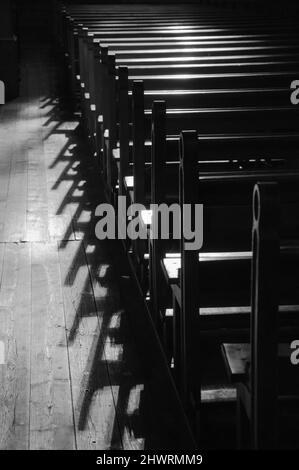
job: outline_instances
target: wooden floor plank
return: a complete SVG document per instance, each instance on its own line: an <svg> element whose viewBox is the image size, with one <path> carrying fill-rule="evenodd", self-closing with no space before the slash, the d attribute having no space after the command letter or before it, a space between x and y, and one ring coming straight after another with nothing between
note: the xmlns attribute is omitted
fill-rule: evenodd
<svg viewBox="0 0 299 470"><path fill-rule="evenodd" d="M53 134L44 141L44 146L47 174L48 213L49 234L50 240L75 240L68 199L66 201L66 196L72 183L72 179L65 181L62 176L66 168L70 167L70 178L74 176L76 163L72 161L73 157L71 152L72 144L70 139L62 134Z"/></svg>
<svg viewBox="0 0 299 470"><path fill-rule="evenodd" d="M43 67L42 62L37 62L27 69L28 85L27 93L30 97L30 101L27 105L27 121L26 125L28 156L28 178L27 211L27 223L26 240L31 241L49 241L48 212L47 178L46 165L44 151L44 137L45 131L43 126L47 118L47 110L40 107L40 96L42 96L44 88L47 84L49 80L48 74L49 70L47 67Z"/></svg>
<svg viewBox="0 0 299 470"><path fill-rule="evenodd" d="M6 208L7 198L9 183L9 177L11 169L11 159L6 158L10 155L10 149L8 149L7 145L5 146L2 145L3 140L1 138L1 130L0 132L0 153L1 157L0 166L0 241L4 241L4 232L6 220Z"/></svg>
<svg viewBox="0 0 299 470"><path fill-rule="evenodd" d="M73 418L70 379L65 324L57 246L56 243L33 243L32 248L32 328L31 335L32 339L31 354L31 395L30 418L30 449L75 449L75 438Z"/></svg>
<svg viewBox="0 0 299 470"><path fill-rule="evenodd" d="M27 174L28 170L27 151L26 145L23 145L22 134L16 138L20 129L20 125L19 121L23 110L21 103L13 106L8 105L9 114L5 117L8 121L5 135L1 136L9 143L9 147L6 147L6 156L4 156L4 162L7 157L10 159L10 170L7 176L8 182L6 202L3 214L4 224L1 241L9 241L16 242L24 240L26 233L26 218L27 196Z"/></svg>
<svg viewBox="0 0 299 470"><path fill-rule="evenodd" d="M37 131L37 136L29 140L30 148L28 152L28 184L27 221L26 240L29 241L48 241L49 237L48 228L48 209L47 190L45 164L43 156L43 145L38 132Z"/></svg>
<svg viewBox="0 0 299 470"><path fill-rule="evenodd" d="M5 365L0 366L1 375L0 384L0 449L28 449L29 437L29 408L30 386L30 341L31 303L31 278L30 265L31 249L29 244L21 244L11 243L6 245L2 243L0 247L0 254L5 246L3 269L1 279L0 302L0 337L5 341Z"/></svg>

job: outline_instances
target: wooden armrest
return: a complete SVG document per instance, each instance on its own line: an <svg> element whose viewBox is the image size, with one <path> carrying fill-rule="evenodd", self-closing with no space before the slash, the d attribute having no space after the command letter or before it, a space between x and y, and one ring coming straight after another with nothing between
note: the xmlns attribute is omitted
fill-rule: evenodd
<svg viewBox="0 0 299 470"><path fill-rule="evenodd" d="M224 261L229 261L245 259L250 259L252 255L251 252L231 252L199 253L199 261L203 262ZM170 283L177 282L179 269L181 268L181 259L179 254L174 254L173 253L171 257L170 254L166 254L166 257L162 261L166 276Z"/></svg>
<svg viewBox="0 0 299 470"><path fill-rule="evenodd" d="M249 343L243 344L222 344L222 352L224 359L227 371L229 378L232 383L238 383L243 382L247 379L248 375L248 371L250 366L250 362L251 348Z"/></svg>
<svg viewBox="0 0 299 470"><path fill-rule="evenodd" d="M222 344L222 352L224 359L229 378L232 383L236 383L245 382L248 378L248 373L250 365L251 359L251 347L249 343L241 344L243 343L238 343L234 344ZM279 358L290 358L291 352L290 345L287 343L282 343L278 345L278 354Z"/></svg>
<svg viewBox="0 0 299 470"><path fill-rule="evenodd" d="M152 221L152 210L148 210L150 209L141 211L141 218L144 225L149 226L151 225Z"/></svg>
<svg viewBox="0 0 299 470"><path fill-rule="evenodd" d="M112 151L112 155L115 160L119 160L120 158L120 149L118 148L114 148Z"/></svg>
<svg viewBox="0 0 299 470"><path fill-rule="evenodd" d="M214 388L203 389L201 392L201 399L203 403L208 403L231 402L236 400L236 388L232 386L231 387L227 386L220 386L220 385Z"/></svg>
<svg viewBox="0 0 299 470"><path fill-rule="evenodd" d="M128 190L133 189L134 185L134 177L132 176L127 176L124 178L124 182L126 190Z"/></svg>
<svg viewBox="0 0 299 470"><path fill-rule="evenodd" d="M162 260L162 267L168 280L170 284L174 283L178 281L179 271L179 270L181 266L181 261L180 257L174 258L169 258L167 257Z"/></svg>

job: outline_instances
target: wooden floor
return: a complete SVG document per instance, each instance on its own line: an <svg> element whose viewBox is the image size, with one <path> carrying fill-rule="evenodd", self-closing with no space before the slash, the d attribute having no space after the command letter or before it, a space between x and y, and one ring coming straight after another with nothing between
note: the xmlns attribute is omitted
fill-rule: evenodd
<svg viewBox="0 0 299 470"><path fill-rule="evenodd" d="M100 242L95 239L93 213L96 205L103 201L101 185L78 131L78 122L64 113L56 93L59 77L48 47L28 47L23 52L21 98L0 108L0 340L5 341L6 363L0 366L0 449L167 449L192 448L192 442L153 332L153 328L131 279L122 249L118 242Z"/></svg>

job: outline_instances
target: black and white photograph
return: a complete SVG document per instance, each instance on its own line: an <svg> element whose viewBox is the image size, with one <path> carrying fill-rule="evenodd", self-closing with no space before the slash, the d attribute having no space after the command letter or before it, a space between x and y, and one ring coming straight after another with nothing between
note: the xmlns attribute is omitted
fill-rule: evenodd
<svg viewBox="0 0 299 470"><path fill-rule="evenodd" d="M234 469L251 462L257 465L266 451L268 465L293 463L288 454L299 449L299 3L295 0L72 0L0 0L0 450L8 451L10 465L33 460L50 464L125 467L135 465L231 465Z"/></svg>

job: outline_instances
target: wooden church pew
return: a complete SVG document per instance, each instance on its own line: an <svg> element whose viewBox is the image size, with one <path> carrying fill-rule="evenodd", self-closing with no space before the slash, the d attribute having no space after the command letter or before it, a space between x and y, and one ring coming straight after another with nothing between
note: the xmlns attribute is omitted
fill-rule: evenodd
<svg viewBox="0 0 299 470"><path fill-rule="evenodd" d="M150 182L145 182L146 167L151 163L151 144L148 130L147 144L144 148L145 138L145 123L144 108L150 107L153 100L165 97L168 109L174 108L179 109L181 104L189 108L197 104L203 107L210 107L234 105L239 106L253 105L260 106L275 102L276 104L287 105L289 98L289 90L277 89L258 89L196 90L187 90L171 92L167 91L149 91L148 95L143 93L143 84L136 82L132 94L128 96L126 92L126 84L127 76L126 69L120 69L119 82L120 86L121 102L119 108L120 115L119 120L119 148L113 153L117 160L119 188L120 194L125 194L124 186L125 180L130 180L130 184L127 189L132 193L131 201L148 203L149 193L147 188L147 201L144 193L145 187L150 188ZM178 138L171 138L172 150L169 150L173 161L178 160ZM130 137L128 122L132 122L133 130L133 139L129 145ZM144 249L138 255L140 263L143 263ZM139 132L134 131L134 122L139 124ZM149 109L145 118L149 119L151 114ZM135 192L134 181L139 182ZM124 92L121 87L124 80ZM150 176L147 169L147 178Z"/></svg>
<svg viewBox="0 0 299 470"><path fill-rule="evenodd" d="M141 123L146 119L144 115L145 109L149 117L152 103L155 100L165 100L168 109L180 109L196 107L201 108L237 106L266 106L274 103L278 106L286 106L289 102L289 89L277 88L278 89L270 88L244 88L193 90L176 90L172 91L164 90L144 90L144 84L141 82L135 82L135 90L142 88L137 97L134 91L128 93L128 76L126 68L119 68L119 96L118 111L119 115L118 119L119 125L118 133L119 137L117 144L118 151L113 153L119 161L119 175L118 179L120 188L122 191L123 178L128 175L132 174L129 169L130 162L133 163L133 155L134 142L129 146L129 123L131 123L133 118L133 107L142 115L138 118ZM149 145L144 151L148 153L152 150ZM145 158L145 162L150 162L150 157Z"/></svg>
<svg viewBox="0 0 299 470"><path fill-rule="evenodd" d="M237 27L241 24L250 25L258 25L262 23L268 22L268 24L276 23L281 26L278 15L261 15L257 14L253 15L244 14L244 15L232 11L226 12L215 9L209 11L202 8L191 9L189 5L185 5L185 11L176 11L166 10L162 11L156 8L151 12L147 12L145 8L138 13L135 8L132 15L131 11L123 12L119 9L117 12L101 11L94 10L90 12L68 8L68 13L63 12L70 19L77 22L90 22L95 25L106 26L121 26L124 24L127 26L135 25L139 26L140 24L153 22L156 25L168 21L171 25L173 21L177 27L184 21L202 25L206 24L210 27L218 24L222 26L225 25ZM294 22L292 17L286 17L283 19L285 24Z"/></svg>
<svg viewBox="0 0 299 470"><path fill-rule="evenodd" d="M92 68L96 68L94 67L105 69L105 62L107 66L107 64L108 58L112 63L113 61L113 56L111 57L107 55L107 51L104 47L103 53L102 51L101 56L97 56L95 59L95 63L94 66L90 66L91 70L90 69L90 74L94 73L93 72ZM141 76L143 71L148 75L152 72L158 75L163 75L163 68L159 74L159 69L153 69L153 71L152 71L150 66L143 70L139 70L137 69L136 73L129 73L133 76L135 75L136 77ZM218 65L218 71L216 65L215 70L216 73L220 73L220 71L221 65ZM232 73L233 71L233 64L232 66L227 68L231 71ZM90 91L92 95L94 95L94 91L92 90L88 90L86 91ZM83 65L82 66L81 68L86 69L87 67ZM85 81L89 82L88 81L88 77L85 77ZM208 65L211 67L211 72L212 70L213 66ZM217 58L215 58L215 62L217 63ZM98 77L96 80L97 84L98 82ZM211 64L213 64L213 61L211 61ZM291 70L292 67L288 68ZM254 63L252 66L253 66L254 69ZM275 67L275 63L273 66ZM242 67L241 65L240 70ZM240 61L242 61L241 58Z"/></svg>
<svg viewBox="0 0 299 470"><path fill-rule="evenodd" d="M212 121L217 116L217 112L221 114L231 110L232 114L239 113L238 119L246 114L241 110L241 106L246 106L246 101L249 114L255 110L259 105L262 109L265 100L269 97L273 103L277 103L280 99L287 109L289 98L288 90L283 91L262 89L258 90L252 89L230 89L226 90L206 90L202 92L206 94L201 99L201 94L200 89L193 95L191 90L182 92L182 102L186 93L189 93L194 106L196 102L193 97L199 96L202 108L193 108L184 102L186 109L177 107L178 102L177 98L180 97L180 92L176 95L165 91L164 95L167 101L169 116L170 120L176 119L176 124L169 132L177 136L181 125L184 125L185 120L192 120L194 124L200 115L204 116L204 125L199 122L195 125L202 127L202 133L206 133L217 132L217 126L213 128L209 120L209 113ZM132 144L131 153L129 147L129 122L133 122L132 126L134 127L133 116L135 113L135 120L141 126L140 131L140 137L137 132L135 139L142 140L142 146L146 140L150 141L151 123L150 125L151 113L150 109L145 109L145 103L144 86L143 82L134 82L132 94L132 113L128 108L129 99L127 99L127 104L120 107L119 130L124 132L126 136L126 141L123 145L123 150L120 146L120 155L122 151L128 155L125 162L120 159L120 169L122 174L126 174L129 170L128 166L130 159L133 164L133 158L129 159L129 154L134 153L134 138ZM150 163L150 158L151 146L149 145L136 152L137 158L134 167L139 166L140 169L138 177L139 184L144 185L144 179L145 163ZM148 103L157 96L152 90L149 96ZM127 117L123 118L121 109L127 107ZM228 108L227 104L233 100L232 96L235 98L234 107ZM172 159L178 162L178 154ZM295 108L289 107L289 111L293 112ZM246 122L246 126L250 124L250 119ZM124 100L127 96L124 92ZM271 127L270 121L267 127ZM137 200L135 196L134 201L141 202ZM273 110L273 105L269 109ZM266 112L267 108L264 108L264 112ZM253 106L254 102L257 106ZM215 122L217 125L217 118Z"/></svg>
<svg viewBox="0 0 299 470"><path fill-rule="evenodd" d="M191 75L187 77L176 75L129 76L128 79L128 87L134 81L144 80L145 85L145 89L153 90L158 89L162 90L166 88L170 91L175 89L182 90L187 89L189 90L213 88L247 88L262 87L266 84L275 87L283 87L287 88L291 82L296 77L296 73L280 72L265 72L264 74L260 72L254 73L250 72L246 74L237 73L227 74L213 74ZM106 93L106 96L102 98L102 102L105 108L113 111L113 97ZM108 125L112 125L113 132L112 137L109 133L109 138L113 137L110 145L112 149L115 145L114 139L116 130L115 113L114 115L114 120L108 120ZM100 105L95 108L100 111ZM115 88L112 88L112 93L115 92ZM106 158L112 158L111 155ZM166 80L168 85L165 86ZM101 98L98 98L100 102Z"/></svg>
<svg viewBox="0 0 299 470"><path fill-rule="evenodd" d="M167 20L180 21L184 20L191 21L197 18L201 22L208 22L208 25L213 20L222 24L228 21L230 22L237 19L241 22L247 22L254 19L257 23L266 19L270 21L277 21L277 15L271 15L270 10L267 14L260 12L256 12L250 16L248 10L245 14L231 10L226 11L222 10L202 8L194 8L194 5L184 5L184 9L166 9L164 4L159 10L156 4L154 10L150 11L146 9L146 5L143 3L141 11L136 9L137 5L130 9L124 11L120 8L116 10L112 11L108 9L98 8L94 4L91 11L86 8L73 8L73 6L68 6L68 10L63 13L79 21L85 21L89 19L96 19L102 23L117 24L121 24L125 21L133 22L136 21L156 21ZM288 21L291 17L286 17L285 20Z"/></svg>
<svg viewBox="0 0 299 470"><path fill-rule="evenodd" d="M238 415L237 413L238 448L273 449L291 447L287 441L289 434L287 430L291 422L298 418L297 408L299 399L296 368L291 362L292 349L290 345L294 338L292 334L288 342L280 343L279 302L278 292L283 281L283 274L279 268L280 252L279 217L280 210L279 197L279 186L276 182L258 184L255 188L253 198L253 223L252 244L253 248L251 308L250 335L250 343L244 344L223 344L223 353L230 378L237 386ZM283 422L281 416L283 411L288 406L290 411Z"/></svg>
<svg viewBox="0 0 299 470"><path fill-rule="evenodd" d="M204 250L198 264L198 251L185 251L186 240L182 237L180 262L182 266L177 281L173 280L171 285L174 302L174 364L177 383L187 410L194 416L195 409L201 410L200 389L202 383L200 358L204 351L200 349L200 340L206 346L205 336L209 330L209 342L213 336L220 349L219 337L226 343L229 337L240 344L239 338L246 337L249 325L250 273L250 235L251 213L250 194L255 182L263 179L270 181L277 176L282 189L282 204L286 212L282 219L283 235L294 235L298 230L298 224L289 218L290 213L298 208L298 171L269 173L258 170L244 173L242 178L238 173L201 176L198 183L197 171L198 165L198 148L210 148L210 158L219 158L219 153L231 148L231 142L237 145L233 152L237 156L243 149L243 155L252 155L252 149L260 155L271 147L271 136L254 136L242 139L238 136L218 139L198 140L195 133L185 133L181 163L181 204L200 201L205 205L207 214L214 207L211 215L216 222L219 217L218 231L211 230L204 246ZM284 258L281 265L284 276L280 289L280 298L281 326L291 327L291 331L298 331L298 295L296 291L298 268L297 256L298 249L290 249L283 244ZM276 151L273 144L273 155L284 154L296 159L296 140L275 137ZM230 237L227 228L237 232L241 245L235 247L233 252L229 252ZM224 238L220 235L223 221L226 220ZM218 234L218 250L212 235L216 239ZM207 202L212 196L212 206ZM232 183L237 180L237 189ZM216 193L210 190L215 186ZM170 262L169 275L172 271ZM293 289L292 297L288 294ZM209 254L204 255L207 249Z"/></svg>
<svg viewBox="0 0 299 470"><path fill-rule="evenodd" d="M84 65L82 68L84 69ZM291 46L290 44L289 46ZM161 46L160 45L160 47L161 47Z"/></svg>
<svg viewBox="0 0 299 470"><path fill-rule="evenodd" d="M149 73L151 72L149 72L150 68L146 69L148 74ZM274 65L275 67L275 64ZM84 67L83 66L83 68L84 68ZM157 73L157 70L156 71Z"/></svg>
<svg viewBox="0 0 299 470"><path fill-rule="evenodd" d="M175 202L178 200L178 194L179 184L176 166L173 163L179 159L179 143L177 139L167 139L167 128L169 129L171 119L166 114L165 103L154 103L153 118L153 138L155 142L152 153L154 161L151 166L152 172L145 171L144 166L139 165L139 174L137 180L139 185L148 188L152 188L150 194L147 190L147 197L146 204L152 203ZM298 127L291 124L292 117L289 122L283 118L280 122L278 110L276 125L273 120L271 125L267 127L267 119L263 118L265 110L256 108L247 113L243 107L245 120L242 125L242 119L240 115L234 119L234 113L239 111L236 107L227 121L233 130L241 135L250 133L268 131L269 135L273 132L279 133L284 131L287 133L292 130L298 133ZM156 278L161 279L161 252L165 251L165 243L156 240L152 249L152 254L155 261L151 266L151 278ZM213 116L213 126L210 124L210 132L204 132L208 129L202 126L201 135L208 134L210 135L220 133L224 135L230 131L220 118L218 128L217 121ZM161 307L159 301L155 300L156 290L153 286L152 291L152 308L156 318ZM196 115L194 115L192 122L196 128L201 129L200 122L195 124ZM226 165L228 169L232 158L226 158ZM180 125L186 124L183 117L181 117ZM246 158L240 165L247 167ZM153 197L153 193L158 195L158 201ZM235 163L230 166L237 168L239 167ZM208 125L208 115L206 115L207 119L204 125ZM274 109L270 113L274 119ZM231 244L235 244L238 240L234 239ZM269 153L268 158L273 157ZM145 178L150 179L146 183ZM268 172L272 169L270 165ZM164 181L168 182L167 187ZM175 131L175 129L170 129L170 131ZM206 158L207 163L210 158ZM219 164L224 165L224 162ZM168 171L170 172L167 178Z"/></svg>
<svg viewBox="0 0 299 470"><path fill-rule="evenodd" d="M159 102L156 106L164 106L166 133L164 139L168 136L177 136L182 126L189 129L193 126L202 134L213 134L238 132L245 133L251 130L258 132L265 131L282 132L298 130L298 125L296 121L297 111L296 107L290 106L274 107L274 106L224 107L219 102L217 107L176 109L166 109L166 103ZM142 82L135 82L133 90L133 161L134 189L139 186L142 190L135 189L137 193L144 193L139 199L135 194L133 201L139 203L145 203L149 196L145 194L145 186L149 186L145 181L145 163L150 164L150 154L146 160L145 149L145 142L155 138L155 130L159 128L159 123L152 120L152 112L144 111ZM165 157L163 153L163 145L161 141L161 150L157 147L150 152L154 159L162 162ZM178 149L175 153L176 144L172 147L172 152L168 151L168 162L179 162ZM139 123L139 132L134 133L134 124ZM135 152L135 146L139 149Z"/></svg>
<svg viewBox="0 0 299 470"><path fill-rule="evenodd" d="M275 40L265 42L259 41L250 43L246 43L242 46L242 41L235 41L235 44L225 43L223 45L219 38L215 38L212 44L204 42L200 43L196 48L196 42L193 47L189 46L194 56L199 55L201 58L207 55L224 56L227 52L229 56L239 55L247 51L256 52L256 54L264 52L275 52L275 45L277 45L277 52L281 51L285 53L295 52L298 47L298 42L296 43L289 41L284 45L282 41ZM134 54L138 57L138 52L145 56L149 54L154 57L159 54L163 57L163 54L165 57L165 50L170 56L171 50L170 46L165 46L160 41L155 47L140 43L131 45L125 42L122 48L122 43L115 45L114 47L112 43L101 41L101 47L107 47L108 45L110 51L115 54L118 60L118 54L125 53L128 57L130 54L130 49L132 49ZM179 45L174 43L172 46L177 55L181 48L183 56L186 56L189 48L183 44ZM72 62L76 62L75 57ZM84 38L81 39L84 43Z"/></svg>
<svg viewBox="0 0 299 470"><path fill-rule="evenodd" d="M146 73L150 73L150 68L149 68L145 70L148 72ZM277 67L279 67L278 64ZM156 72L158 71L156 70L155 70ZM97 82L98 84L98 79ZM109 58L110 60L110 57ZM112 58L111 59L112 61ZM274 65L275 67L275 64ZM281 65L281 67L282 67L282 66ZM87 68L88 68L88 67L87 66ZM92 68L92 67L91 66L91 68ZM94 100L93 99L93 101L94 101Z"/></svg>

